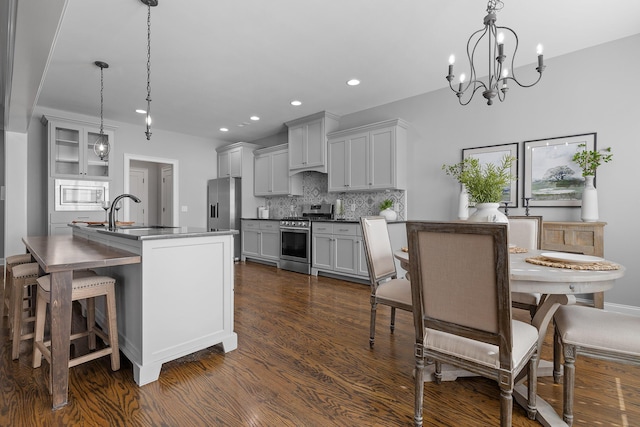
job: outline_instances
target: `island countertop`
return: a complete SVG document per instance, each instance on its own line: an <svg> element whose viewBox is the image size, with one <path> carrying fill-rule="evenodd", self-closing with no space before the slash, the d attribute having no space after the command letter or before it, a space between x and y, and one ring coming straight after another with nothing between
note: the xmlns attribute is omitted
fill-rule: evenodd
<svg viewBox="0 0 640 427"><path fill-rule="evenodd" d="M191 237L217 236L238 234L239 230L227 229L219 229L212 231L208 231L204 228L194 227L174 227L142 226L126 226L120 227L113 231L103 226L89 226L85 224L68 224L72 227L88 231L130 239L137 240L165 239Z"/></svg>

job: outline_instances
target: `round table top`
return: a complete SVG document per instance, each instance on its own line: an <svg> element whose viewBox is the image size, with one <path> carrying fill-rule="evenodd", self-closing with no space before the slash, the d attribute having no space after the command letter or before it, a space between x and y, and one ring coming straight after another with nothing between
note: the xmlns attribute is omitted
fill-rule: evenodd
<svg viewBox="0 0 640 427"><path fill-rule="evenodd" d="M526 262L526 258L534 257L548 251L538 250L531 250L527 253L515 254L510 254L510 268L511 290L515 292L533 292L545 294L573 294L590 293L604 291L612 288L616 279L623 277L625 273L625 269L621 264L619 269L602 271L566 269L537 265ZM407 266L409 263L409 253L399 250L394 252L394 256Z"/></svg>

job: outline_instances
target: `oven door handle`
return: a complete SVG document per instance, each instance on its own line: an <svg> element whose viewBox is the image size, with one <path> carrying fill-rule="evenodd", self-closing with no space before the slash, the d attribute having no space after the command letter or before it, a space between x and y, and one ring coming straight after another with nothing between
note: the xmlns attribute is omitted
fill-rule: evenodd
<svg viewBox="0 0 640 427"><path fill-rule="evenodd" d="M280 230L282 230L296 232L301 233L305 233L310 232L310 229L304 228L299 228L282 226L281 225Z"/></svg>

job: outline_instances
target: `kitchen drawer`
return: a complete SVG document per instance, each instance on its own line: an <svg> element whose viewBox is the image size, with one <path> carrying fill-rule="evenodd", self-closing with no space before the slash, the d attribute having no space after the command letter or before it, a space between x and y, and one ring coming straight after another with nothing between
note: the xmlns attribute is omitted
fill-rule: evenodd
<svg viewBox="0 0 640 427"><path fill-rule="evenodd" d="M245 230L256 230L260 229L260 221L242 221L242 228Z"/></svg>
<svg viewBox="0 0 640 427"><path fill-rule="evenodd" d="M315 234L333 234L333 224L328 222L312 222L312 232Z"/></svg>
<svg viewBox="0 0 640 427"><path fill-rule="evenodd" d="M260 229L263 230L271 230L275 231L279 230L279 222L277 221L260 221Z"/></svg>
<svg viewBox="0 0 640 427"><path fill-rule="evenodd" d="M333 234L340 235L350 235L354 236L356 235L360 235L359 230L360 232L360 224L352 223L333 223Z"/></svg>

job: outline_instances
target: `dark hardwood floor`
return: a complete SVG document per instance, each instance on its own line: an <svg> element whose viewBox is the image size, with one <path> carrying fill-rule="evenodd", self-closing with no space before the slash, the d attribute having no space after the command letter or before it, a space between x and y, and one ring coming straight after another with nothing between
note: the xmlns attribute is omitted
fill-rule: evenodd
<svg viewBox="0 0 640 427"><path fill-rule="evenodd" d="M45 380L48 364L36 370L31 368L31 343L23 342L19 360L12 361L5 316L1 323L2 344L0 350L0 426L9 426L324 426L411 426L413 413L413 323L410 313L398 311L395 334L389 334L389 309L383 305L379 308L375 348L371 350L368 344L369 316L369 286L321 277L317 278L284 271L254 263L236 264L235 305L235 328L239 338L238 349L226 354L217 346L163 365L159 381L140 387L135 384L130 363L124 357L120 371L111 372L108 357L72 368L69 381L69 405L53 412ZM582 358L577 361L575 426L640 426L640 368ZM480 378L466 378L438 385L429 382L425 386L425 426L480 426L497 425L499 421L498 388L494 382ZM552 378L539 378L539 394L561 412L562 386L553 384ZM537 422L528 420L523 409L514 403L513 426L538 426ZM548 333L542 356L551 359L551 337ZM516 316L524 321L528 313L515 310ZM74 318L80 317L76 306Z"/></svg>

